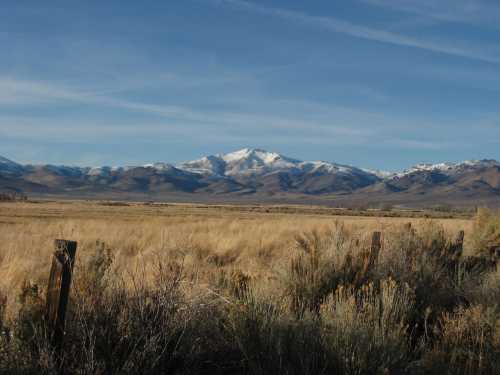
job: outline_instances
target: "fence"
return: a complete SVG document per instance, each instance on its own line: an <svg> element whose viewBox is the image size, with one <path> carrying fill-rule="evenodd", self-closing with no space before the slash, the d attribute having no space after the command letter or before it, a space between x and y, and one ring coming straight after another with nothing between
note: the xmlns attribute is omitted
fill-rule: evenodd
<svg viewBox="0 0 500 375"><path fill-rule="evenodd" d="M46 311L46 318L50 332L50 336L56 351L60 350L63 342L66 310L68 305L71 282L77 247L77 243L73 241L61 240L55 240L55 247L47 290ZM441 262L443 267L447 267L455 272L459 266L469 270L479 267L492 269L496 267L500 256L500 245L490 246L488 255L463 257L464 231L459 231L455 239L443 249L439 249L439 254L434 254ZM370 273L378 262L379 254L383 249L382 232L373 232L371 238L371 244L367 251L361 253L358 259L346 258L346 266L354 271L353 277L354 285L358 288L369 281ZM409 236L416 236L416 231L409 222L404 227Z"/></svg>

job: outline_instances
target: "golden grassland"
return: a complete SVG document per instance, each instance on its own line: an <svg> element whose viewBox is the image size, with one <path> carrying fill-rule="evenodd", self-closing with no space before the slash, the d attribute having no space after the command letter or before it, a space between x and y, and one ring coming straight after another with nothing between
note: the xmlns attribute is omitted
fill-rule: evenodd
<svg viewBox="0 0 500 375"><path fill-rule="evenodd" d="M251 206L64 201L58 202L30 202L0 203L0 373L158 374L378 374L500 374L500 272L497 266L500 255L500 216L483 209L474 217L415 211L352 211L302 206ZM44 315L45 293L55 238L78 241L78 247L63 349L55 352ZM380 253L370 245L373 231L383 233ZM464 248L454 239L462 229L465 233Z"/></svg>
<svg viewBox="0 0 500 375"><path fill-rule="evenodd" d="M11 300L26 279L42 283L48 278L54 239L58 238L78 241L77 265L96 249L96 241L104 242L114 253L116 270L125 274L141 267L148 267L160 258L183 257L186 268L204 276L216 273L222 268L237 268L258 279L272 279L282 266L289 263L296 235L314 230L325 231L336 221L343 223L357 237L366 239L374 231L389 232L405 223L412 223L414 228L433 223L440 224L451 236L460 230L465 230L467 239L472 227L472 219L439 218L355 216L318 213L316 208L262 207L251 210L246 207L190 205L184 204L157 205L65 201L61 202L38 202L0 203L0 288L7 291Z"/></svg>

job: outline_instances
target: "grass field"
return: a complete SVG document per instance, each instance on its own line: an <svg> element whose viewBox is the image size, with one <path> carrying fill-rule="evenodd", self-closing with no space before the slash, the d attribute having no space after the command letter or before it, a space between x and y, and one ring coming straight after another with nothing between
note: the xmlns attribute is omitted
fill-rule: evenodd
<svg viewBox="0 0 500 375"><path fill-rule="evenodd" d="M81 202L60 202L22 203L0 203L0 236L2 240L0 251L0 286L12 294L17 292L25 278L43 284L48 278L54 239L59 238L78 241L78 258L84 259L95 251L96 241L104 242L115 254L115 265L120 272L128 272L140 265L147 265L161 257L177 257L182 253L187 264L199 271L207 268L212 272L211 262L202 262L219 256L225 268L238 268L257 277L272 277L280 266L289 262L296 236L304 232L315 230L325 231L337 221L342 222L357 238L367 237L374 231L389 232L410 221L415 228L431 223L432 219L420 217L392 217L360 216L350 216L347 211L340 216L336 210L323 210L312 207L288 207L272 206L256 207L185 205L157 205ZM435 219L451 236L460 230L465 230L467 240L473 220L463 219ZM410 212L409 216L419 216L414 212Z"/></svg>
<svg viewBox="0 0 500 375"><path fill-rule="evenodd" d="M44 343L42 313L54 239L60 238L78 241L78 247L66 340L68 344L65 366L78 373L310 373L368 374L435 373L492 374L500 371L495 362L500 349L500 322L497 302L500 290L500 277L482 248L500 233L497 217L485 213L482 218L429 218L426 212L391 212L392 218L387 213L329 210L318 207L165 205L67 201L63 202L24 202L0 204L0 297L4 300L3 324L26 348L3 342L0 346L8 360L0 361L1 369L23 368L28 372L56 372L60 364ZM363 264L373 231L382 231L382 248L377 263L364 270ZM451 258L448 251L460 229L465 231L464 253ZM411 221L413 233L403 227ZM472 260L482 267L467 266Z"/></svg>

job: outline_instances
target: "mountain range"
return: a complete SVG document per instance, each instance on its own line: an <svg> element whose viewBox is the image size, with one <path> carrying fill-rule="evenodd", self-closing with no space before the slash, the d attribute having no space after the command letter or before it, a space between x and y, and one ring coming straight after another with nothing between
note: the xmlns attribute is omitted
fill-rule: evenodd
<svg viewBox="0 0 500 375"><path fill-rule="evenodd" d="M209 155L203 158L174 165L166 163L156 163L139 166L117 167L81 167L46 165L25 165L0 157L0 192L20 192L33 196L115 199L206 201L251 201L313 203L343 206L376 205L394 205L414 207L437 205L470 206L477 205L500 206L500 163L494 160L467 161L459 163L419 164L401 172L391 173L364 169L324 161L302 161L264 150L248 148L226 154Z"/></svg>

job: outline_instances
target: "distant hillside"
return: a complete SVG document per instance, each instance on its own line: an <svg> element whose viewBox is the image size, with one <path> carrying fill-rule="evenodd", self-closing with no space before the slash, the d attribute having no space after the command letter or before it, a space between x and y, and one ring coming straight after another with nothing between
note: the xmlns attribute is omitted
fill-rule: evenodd
<svg viewBox="0 0 500 375"><path fill-rule="evenodd" d="M105 197L167 200L180 195L187 199L191 197L196 200L212 199L225 200L251 199L312 201L331 204L358 205L377 205L388 204L416 206L447 204L461 206L481 205L500 206L500 163L494 160L468 161L460 163L421 164L399 173L376 172L345 165L321 161L302 161L259 149L244 149L232 153L207 156L197 160L181 163L176 166L166 163L155 163L142 166L114 167L79 167L44 165L22 165L0 157L0 191L24 193L31 195L67 196L96 198Z"/></svg>

